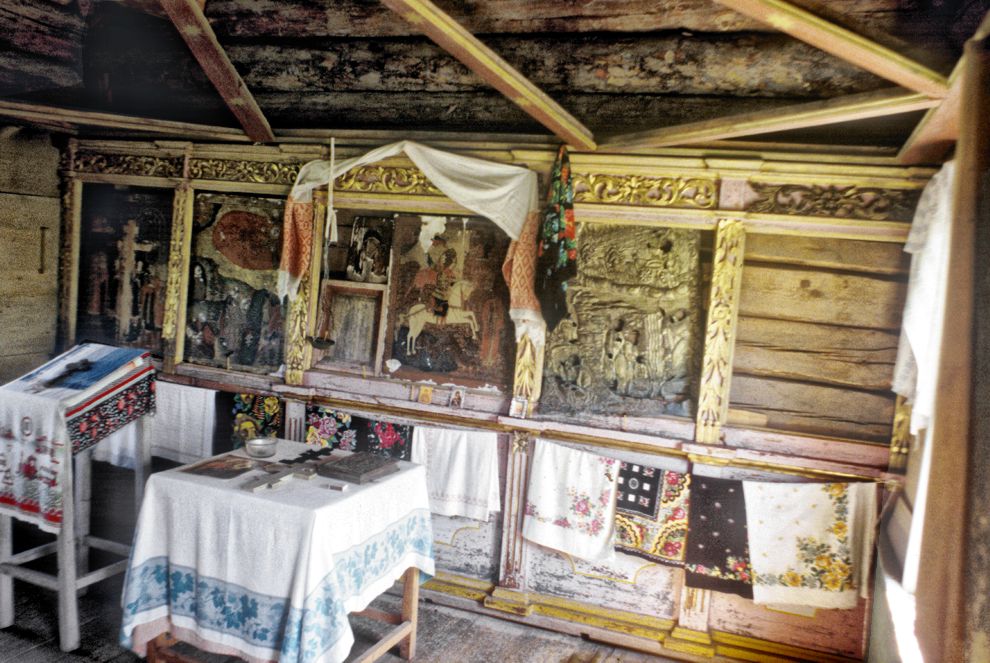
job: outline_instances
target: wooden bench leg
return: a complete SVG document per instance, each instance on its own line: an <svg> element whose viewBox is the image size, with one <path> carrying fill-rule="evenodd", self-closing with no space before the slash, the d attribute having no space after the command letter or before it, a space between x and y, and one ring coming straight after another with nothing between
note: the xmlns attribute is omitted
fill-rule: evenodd
<svg viewBox="0 0 990 663"><path fill-rule="evenodd" d="M4 574L0 574L0 628L5 628L14 624L13 580L11 576ZM0 562L6 562L12 555L12 518L8 516L0 516Z"/></svg>
<svg viewBox="0 0 990 663"><path fill-rule="evenodd" d="M412 626L411 631L406 639L401 642L399 648L400 655L403 659L410 660L415 656L418 619L419 579L418 568L411 567L404 573L404 587L401 614L402 622L411 622Z"/></svg>
<svg viewBox="0 0 990 663"><path fill-rule="evenodd" d="M63 516L62 525L57 538L58 588L58 603L60 646L61 650L66 652L78 649L80 641L77 595L77 568L74 508L74 485L70 458L63 473Z"/></svg>

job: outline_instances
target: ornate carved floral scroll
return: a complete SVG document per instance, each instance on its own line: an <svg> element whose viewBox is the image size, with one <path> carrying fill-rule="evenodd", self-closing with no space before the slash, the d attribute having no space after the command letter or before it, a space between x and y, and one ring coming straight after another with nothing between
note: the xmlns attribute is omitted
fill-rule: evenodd
<svg viewBox="0 0 990 663"><path fill-rule="evenodd" d="M786 184L774 184L749 182L757 197L746 205L745 211L776 214L847 218L882 221L911 221L920 194L920 190L898 189L887 189L876 187Z"/></svg>
<svg viewBox="0 0 990 663"><path fill-rule="evenodd" d="M300 169L301 165L296 163L282 163L258 161L219 159L190 158L189 174L191 178L240 182L293 185Z"/></svg>
<svg viewBox="0 0 990 663"><path fill-rule="evenodd" d="M720 427L726 416L727 411L742 271L745 234L744 224L740 220L721 219L718 225L712 271L712 281L702 369L702 383L699 389L699 398L695 441L714 444L719 441Z"/></svg>
<svg viewBox="0 0 990 663"><path fill-rule="evenodd" d="M712 209L716 207L718 200L718 180L696 177L649 177L637 175L585 174L574 173L573 178L575 202L609 204L646 205L664 207Z"/></svg>
<svg viewBox="0 0 990 663"><path fill-rule="evenodd" d="M567 315L549 336L545 349L543 391L539 410L576 415L583 413L645 415L670 414L691 416L698 351L699 267L699 234L695 231L660 228L629 228L583 224L578 228L578 275L567 284Z"/></svg>
<svg viewBox="0 0 990 663"><path fill-rule="evenodd" d="M156 177L166 177L181 178L183 173L183 157L168 157L113 154L103 154L84 152L78 152L75 157L73 167L76 172L89 173L129 175Z"/></svg>
<svg viewBox="0 0 990 663"><path fill-rule="evenodd" d="M335 180L335 188L342 191L350 191L384 193L395 193L439 196L443 195L418 168L410 167L377 166L373 165L353 169L342 175Z"/></svg>
<svg viewBox="0 0 990 663"><path fill-rule="evenodd" d="M173 210L167 281L166 286L164 319L162 327L162 335L166 344L174 350L182 286L183 258L185 254L186 228L184 215L191 192L187 184L183 184L176 188L173 200ZM171 356L173 352L169 351L166 355Z"/></svg>

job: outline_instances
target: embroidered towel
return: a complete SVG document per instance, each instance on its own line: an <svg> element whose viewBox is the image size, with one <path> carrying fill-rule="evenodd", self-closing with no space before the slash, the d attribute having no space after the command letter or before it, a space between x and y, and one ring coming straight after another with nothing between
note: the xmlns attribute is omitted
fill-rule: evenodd
<svg viewBox="0 0 990 663"><path fill-rule="evenodd" d="M148 418L145 423L145 433L150 441L152 454L180 463L188 463L212 455L215 418L216 391L160 381L157 385L157 414L152 418Z"/></svg>
<svg viewBox="0 0 990 663"><path fill-rule="evenodd" d="M525 505L523 536L530 541L588 560L608 560L614 556L613 541L618 462L595 454L537 439L534 446L533 458Z"/></svg>
<svg viewBox="0 0 990 663"><path fill-rule="evenodd" d="M49 532L57 532L62 522L62 469L69 461L69 437L63 418L63 409L58 403L41 396L4 389L0 399L0 514L28 521Z"/></svg>
<svg viewBox="0 0 990 663"><path fill-rule="evenodd" d="M497 434L493 432L454 430L416 426L413 433L412 461L426 466L428 489L431 513L447 516L462 516L487 522L491 511L500 511L500 491L499 487Z"/></svg>
<svg viewBox="0 0 990 663"><path fill-rule="evenodd" d="M691 485L691 508L688 515L689 525L687 548L685 556L686 586L736 594L745 598L752 598L752 569L750 563L750 552L747 542L747 517L742 481L730 480L693 475Z"/></svg>
<svg viewBox="0 0 990 663"><path fill-rule="evenodd" d="M754 576L753 600L759 604L782 603L827 608L849 609L855 607L859 595L866 596L873 544L876 513L876 485L872 483L784 483L744 482L747 517L750 523L749 540Z"/></svg>
<svg viewBox="0 0 990 663"><path fill-rule="evenodd" d="M633 463L621 462L619 472L616 506L616 550L668 565L683 566L688 523L689 488L690 475L649 467Z"/></svg>
<svg viewBox="0 0 990 663"><path fill-rule="evenodd" d="M328 446L348 451L366 451L403 460L411 460L410 449L412 445L413 426L369 419L323 406L307 404L306 411L307 430L305 443L323 447Z"/></svg>

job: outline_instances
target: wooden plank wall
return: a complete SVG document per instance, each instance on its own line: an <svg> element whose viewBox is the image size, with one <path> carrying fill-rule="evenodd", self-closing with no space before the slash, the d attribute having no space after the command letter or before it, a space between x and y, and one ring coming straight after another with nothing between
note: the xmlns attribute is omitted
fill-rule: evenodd
<svg viewBox="0 0 990 663"><path fill-rule="evenodd" d="M899 244L818 238L752 235L747 240L730 406L739 423L794 432L826 435L876 442L889 442L894 400L890 387L896 354L909 260Z"/></svg>
<svg viewBox="0 0 990 663"><path fill-rule="evenodd" d="M48 359L54 348L56 331L60 207L57 168L59 154L46 134L34 134L12 127L0 128L0 383L5 383Z"/></svg>

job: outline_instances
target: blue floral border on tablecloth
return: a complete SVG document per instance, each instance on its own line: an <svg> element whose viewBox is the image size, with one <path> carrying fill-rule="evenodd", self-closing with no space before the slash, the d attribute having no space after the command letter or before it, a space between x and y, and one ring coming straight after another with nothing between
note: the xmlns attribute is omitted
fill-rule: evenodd
<svg viewBox="0 0 990 663"><path fill-rule="evenodd" d="M335 567L306 598L302 608L289 606L286 598L261 594L219 579L198 576L195 569L169 563L166 556L153 557L128 571L123 594L123 613L120 641L128 650L133 647L132 633L140 613L168 605L170 614L194 619L204 629L233 636L253 647L267 649L281 661L307 662L316 660L343 636L341 629L347 622L347 615L335 596L351 597L359 595L394 568L406 555L413 553L432 559L432 541L430 515L427 510L418 510L370 539L336 555Z"/></svg>

